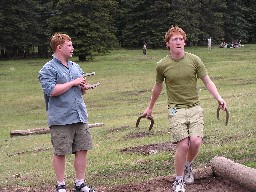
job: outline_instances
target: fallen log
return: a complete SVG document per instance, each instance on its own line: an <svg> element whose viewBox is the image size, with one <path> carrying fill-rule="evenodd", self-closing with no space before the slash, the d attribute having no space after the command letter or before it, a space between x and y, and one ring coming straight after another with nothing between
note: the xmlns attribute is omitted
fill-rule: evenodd
<svg viewBox="0 0 256 192"><path fill-rule="evenodd" d="M219 176L223 178L227 178L232 181L241 185L248 189L253 191L256 190L256 169L248 167L238 163L233 162L233 161L228 159L224 157L215 157L210 161L213 171L213 173L217 176Z"/></svg>
<svg viewBox="0 0 256 192"><path fill-rule="evenodd" d="M33 128L35 129L21 130L15 130L10 132L10 136L12 137L17 136L25 136L30 135L41 134L45 134L50 133L50 129L48 128ZM91 124L87 125L90 127L88 128L100 127L104 125L104 123L93 123L95 124Z"/></svg>

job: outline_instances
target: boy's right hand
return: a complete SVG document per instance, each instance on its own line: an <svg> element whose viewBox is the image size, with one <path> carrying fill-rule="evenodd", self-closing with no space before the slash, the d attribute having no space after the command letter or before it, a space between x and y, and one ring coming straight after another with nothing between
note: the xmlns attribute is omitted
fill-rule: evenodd
<svg viewBox="0 0 256 192"><path fill-rule="evenodd" d="M148 118L152 116L152 109L148 108L144 111L143 116L146 116L144 117Z"/></svg>

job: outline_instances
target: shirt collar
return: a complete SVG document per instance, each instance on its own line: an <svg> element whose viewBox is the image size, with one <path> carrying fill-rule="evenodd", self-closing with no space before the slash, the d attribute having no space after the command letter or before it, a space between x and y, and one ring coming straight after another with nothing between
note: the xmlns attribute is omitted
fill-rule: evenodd
<svg viewBox="0 0 256 192"><path fill-rule="evenodd" d="M61 64L66 67L67 66L63 65L61 61L56 57L55 57L54 53L52 56L54 61L59 62L57 63ZM74 65L72 64L74 63L68 60L67 62L68 64L68 68L70 65Z"/></svg>

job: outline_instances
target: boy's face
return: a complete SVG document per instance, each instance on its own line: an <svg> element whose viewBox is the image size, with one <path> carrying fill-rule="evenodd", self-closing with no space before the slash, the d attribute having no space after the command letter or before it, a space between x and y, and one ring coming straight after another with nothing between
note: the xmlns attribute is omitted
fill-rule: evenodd
<svg viewBox="0 0 256 192"><path fill-rule="evenodd" d="M71 58L73 54L74 48L72 44L72 41L67 41L67 40L63 43L65 44L59 45L58 44L58 49L61 53L63 57L65 57L67 59Z"/></svg>
<svg viewBox="0 0 256 192"><path fill-rule="evenodd" d="M173 54L179 55L184 53L184 49L185 41L183 37L183 35L179 34L174 34L166 44L169 49L169 51L172 55Z"/></svg>

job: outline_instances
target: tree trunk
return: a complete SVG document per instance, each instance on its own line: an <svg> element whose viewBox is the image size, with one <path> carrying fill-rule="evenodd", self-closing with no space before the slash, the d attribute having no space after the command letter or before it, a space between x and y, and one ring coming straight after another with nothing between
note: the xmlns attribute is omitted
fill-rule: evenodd
<svg viewBox="0 0 256 192"><path fill-rule="evenodd" d="M77 56L79 57L79 61L82 61L80 62L85 61L86 61L86 55L84 54L82 55Z"/></svg>

